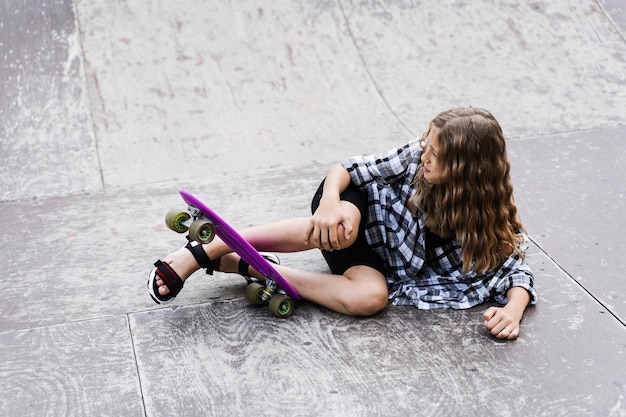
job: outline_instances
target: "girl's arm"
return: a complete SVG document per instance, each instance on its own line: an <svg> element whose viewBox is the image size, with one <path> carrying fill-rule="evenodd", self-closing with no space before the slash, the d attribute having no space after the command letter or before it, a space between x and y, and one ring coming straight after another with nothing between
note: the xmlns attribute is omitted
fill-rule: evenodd
<svg viewBox="0 0 626 417"><path fill-rule="evenodd" d="M512 340L517 338L520 333L520 324L525 310L530 300L530 296L527 290L521 287L512 287L507 292L508 303L502 307L490 307L483 315L486 329L493 335L499 338Z"/></svg>
<svg viewBox="0 0 626 417"><path fill-rule="evenodd" d="M331 168L325 180L324 184L323 193L319 206L311 218L309 225L306 229L304 239L306 244L310 243L319 248L329 251L340 249L339 237L342 232L344 237L347 241L349 239L353 229L350 212L344 210L340 201L340 194L347 189L351 182L351 178L348 172L340 163Z"/></svg>

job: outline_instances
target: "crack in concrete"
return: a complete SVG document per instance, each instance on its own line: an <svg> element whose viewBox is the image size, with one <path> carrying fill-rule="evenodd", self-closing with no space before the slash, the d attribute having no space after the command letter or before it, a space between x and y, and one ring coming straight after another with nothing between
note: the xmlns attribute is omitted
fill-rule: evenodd
<svg viewBox="0 0 626 417"><path fill-rule="evenodd" d="M72 7L74 15L74 24L76 28L78 48L80 48L80 58L82 66L83 78L84 87L86 91L89 110L88 112L91 124L91 129L94 140L95 156L97 163L97 169L100 177L101 189L106 189L102 161L100 153L98 136L96 126L94 111L94 106L99 104L101 114L104 114L104 100L101 93L97 78L95 73L90 76L87 70L88 62L85 53L83 32L81 28L78 12L78 6L76 1L72 1ZM96 98L92 97L95 91Z"/></svg>
<svg viewBox="0 0 626 417"><path fill-rule="evenodd" d="M386 107L392 115L405 130L412 136L416 137L416 135L401 119L391 106L369 68L352 30L346 13L342 5L340 0L336 0L336 3L343 17L349 35L363 67L370 81L374 87L378 95Z"/></svg>

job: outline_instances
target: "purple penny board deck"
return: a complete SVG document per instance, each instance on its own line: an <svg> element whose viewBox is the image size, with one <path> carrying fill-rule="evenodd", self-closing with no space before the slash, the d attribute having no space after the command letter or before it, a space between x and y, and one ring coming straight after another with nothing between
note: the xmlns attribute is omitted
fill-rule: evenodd
<svg viewBox="0 0 626 417"><path fill-rule="evenodd" d="M302 299L297 292L276 270L258 251L227 223L219 216L198 199L188 192L184 190L180 190L179 192L184 201L190 206L194 207L202 212L206 218L214 224L217 236L246 262L264 276L272 280L291 297L297 300Z"/></svg>

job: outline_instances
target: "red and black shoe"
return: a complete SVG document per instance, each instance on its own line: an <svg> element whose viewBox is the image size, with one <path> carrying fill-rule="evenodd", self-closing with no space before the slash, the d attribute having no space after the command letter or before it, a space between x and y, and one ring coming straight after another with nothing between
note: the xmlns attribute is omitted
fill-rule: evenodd
<svg viewBox="0 0 626 417"><path fill-rule="evenodd" d="M176 296L183 287L184 282L176 272L166 263L159 260L154 263L155 268L150 273L147 285L149 293L154 302L158 304L162 302L166 302L176 297ZM157 278L161 278L165 285L169 290L169 294L163 295L159 294L157 283L156 284Z"/></svg>
<svg viewBox="0 0 626 417"><path fill-rule="evenodd" d="M174 298L183 288L184 282L176 272L172 269L170 265L165 262L159 260L154 263L155 268L150 273L147 285L149 293L152 299L158 304L169 301ZM188 238L188 242L184 247L190 251L194 258L201 268L205 269L207 274L212 275L215 270L219 270L219 259L213 262L205 252L201 245L195 241ZM159 294L156 282L157 278L160 278L169 290L169 294L163 295Z"/></svg>

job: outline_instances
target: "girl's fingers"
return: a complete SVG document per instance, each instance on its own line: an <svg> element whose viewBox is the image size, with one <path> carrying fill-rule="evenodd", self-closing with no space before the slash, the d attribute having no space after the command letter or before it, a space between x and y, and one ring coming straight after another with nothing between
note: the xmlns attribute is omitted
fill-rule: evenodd
<svg viewBox="0 0 626 417"><path fill-rule="evenodd" d="M509 336L506 338L510 340L516 339L519 335L520 330L518 326L517 328L513 329L513 330Z"/></svg>
<svg viewBox="0 0 626 417"><path fill-rule="evenodd" d="M519 323L515 323L507 314L498 314L503 313L501 308L495 307L491 307L484 312L483 317L485 327L494 337L501 339L507 339L511 340L516 339L519 335Z"/></svg>
<svg viewBox="0 0 626 417"><path fill-rule="evenodd" d="M491 320L496 313L497 312L497 308L495 307L490 307L490 308L486 310L483 314L483 318L485 322L486 325L488 321Z"/></svg>
<svg viewBox="0 0 626 417"><path fill-rule="evenodd" d="M352 221L351 223L350 218L346 217L342 222L341 225L343 226L344 230L344 239L349 240L351 236L353 228L352 225Z"/></svg>
<svg viewBox="0 0 626 417"><path fill-rule="evenodd" d="M328 229L328 241L329 249L326 250L329 250L340 249L339 241L338 240L337 229L332 227Z"/></svg>

